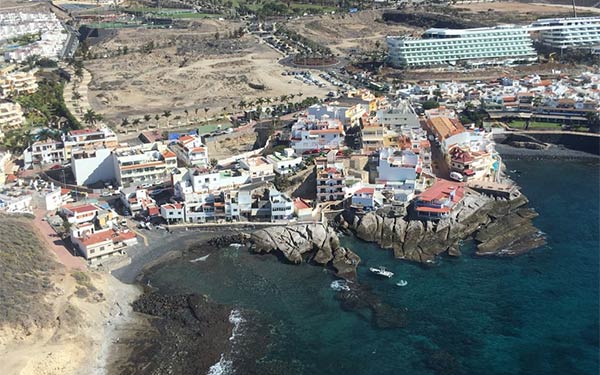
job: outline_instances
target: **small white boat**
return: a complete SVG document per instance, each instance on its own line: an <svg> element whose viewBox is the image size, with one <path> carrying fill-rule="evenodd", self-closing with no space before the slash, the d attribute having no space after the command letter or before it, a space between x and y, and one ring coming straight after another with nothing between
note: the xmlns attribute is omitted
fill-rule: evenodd
<svg viewBox="0 0 600 375"><path fill-rule="evenodd" d="M189 261L192 263L195 263L200 261L204 261L208 259L207 258L211 255L209 254L206 255Z"/></svg>
<svg viewBox="0 0 600 375"><path fill-rule="evenodd" d="M405 280L401 280L395 284L398 285L396 286L403 287L405 286L409 283Z"/></svg>
<svg viewBox="0 0 600 375"><path fill-rule="evenodd" d="M373 273L379 276L388 277L386 278L391 278L394 274L393 272L386 270L386 268L382 266L378 266L380 267L370 267L369 270Z"/></svg>

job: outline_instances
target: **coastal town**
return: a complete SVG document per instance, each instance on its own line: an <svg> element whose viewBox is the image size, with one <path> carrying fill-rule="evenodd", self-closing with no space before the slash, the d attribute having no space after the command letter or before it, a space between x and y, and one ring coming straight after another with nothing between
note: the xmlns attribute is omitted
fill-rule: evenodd
<svg viewBox="0 0 600 375"><path fill-rule="evenodd" d="M597 159L600 134L600 10L595 6L514 5L532 8L520 16L510 15L506 3L493 1L441 2L428 10L419 2L378 2L343 5L285 4L278 2L238 3L171 0L162 5L149 1L51 2L10 0L10 6L0 12L0 217L29 218L43 240L68 269L111 271L126 267L184 233L236 234L222 243L246 242L256 253L279 252L289 263L309 262L333 269L336 276L355 283L360 257L340 244L341 233L392 250L393 258L430 265L443 256L460 257L462 240L473 239L478 256L516 256L546 244L544 234L530 221L538 215L515 181L520 171L507 169L503 157L509 148L539 158L565 154ZM407 18L430 16L431 20L418 26ZM385 276L386 268L370 268ZM377 316L378 303L368 305ZM330 37L337 24L336 38Z"/></svg>

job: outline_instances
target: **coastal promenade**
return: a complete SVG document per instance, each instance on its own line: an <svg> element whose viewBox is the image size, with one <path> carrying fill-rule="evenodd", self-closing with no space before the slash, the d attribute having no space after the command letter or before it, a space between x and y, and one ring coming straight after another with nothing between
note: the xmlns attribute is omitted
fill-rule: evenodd
<svg viewBox="0 0 600 375"><path fill-rule="evenodd" d="M75 269L84 270L86 269L86 263L83 258L72 254L65 243L50 225L47 221L43 220L45 216L45 211L37 209L34 212L35 217L34 222L37 229L43 241L47 243L49 248L56 256L59 262L65 266L69 270Z"/></svg>

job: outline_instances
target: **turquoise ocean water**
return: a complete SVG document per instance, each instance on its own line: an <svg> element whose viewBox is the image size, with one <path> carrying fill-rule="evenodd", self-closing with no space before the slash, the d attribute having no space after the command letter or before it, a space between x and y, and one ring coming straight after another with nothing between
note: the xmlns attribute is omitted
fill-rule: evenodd
<svg viewBox="0 0 600 375"><path fill-rule="evenodd" d="M360 281L368 284L385 303L408 309L409 324L406 328L385 330L374 328L368 316L342 310L330 285L334 279L331 273L310 265L293 266L280 263L272 256L259 256L231 247L213 254L204 262L193 263L182 261L166 264L150 276L153 285L168 293L193 292L206 294L216 301L253 311L268 323L272 341L262 362L288 364L273 373L313 374L597 374L599 363L599 169L597 164L556 161L508 161L508 168L522 171L515 179L540 215L535 221L536 226L547 235L548 244L523 256L503 259L474 257L473 243L467 242L462 246L463 256L457 259L444 257L432 268L394 260L390 252L349 237L343 237L342 242L360 255L363 262L359 270ZM375 279L369 275L368 266L384 265L397 274L392 280ZM408 281L406 288L394 285L400 278ZM245 374L244 369L238 367L236 373Z"/></svg>

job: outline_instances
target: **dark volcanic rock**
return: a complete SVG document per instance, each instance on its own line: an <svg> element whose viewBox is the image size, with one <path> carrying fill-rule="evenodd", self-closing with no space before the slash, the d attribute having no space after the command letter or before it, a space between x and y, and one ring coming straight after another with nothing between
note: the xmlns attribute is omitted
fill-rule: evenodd
<svg viewBox="0 0 600 375"><path fill-rule="evenodd" d="M355 231L357 237L370 242L376 242L383 248L393 248L394 257L424 263L433 261L439 254L446 252L453 256L460 256L459 241L474 236L479 243L477 255L497 255L501 256L516 255L540 246L544 244L544 240L530 220L538 215L531 209L525 207L529 201L525 196L519 195L510 199L491 197L469 190L460 206L455 209L451 217L435 222L429 221L411 220L401 217L391 217L383 212L370 212L359 218L344 211L339 220Z"/></svg>
<svg viewBox="0 0 600 375"><path fill-rule="evenodd" d="M300 225L276 226L255 231L250 236L250 241L253 245L252 250L258 253L269 253L273 251L279 251L287 261L296 264L302 263L309 254L314 254L311 260L320 265L330 265L335 269L338 276L347 279L355 279L357 267L361 259L349 249L341 248L339 239L333 228L322 224L302 224Z"/></svg>
<svg viewBox="0 0 600 375"><path fill-rule="evenodd" d="M123 374L193 374L206 373L211 366L219 361L221 354L227 349L233 325L229 322L230 307L210 302L206 297L194 294L186 295L167 296L156 293L144 294L144 295L133 303L134 311L149 315L154 332L150 331L139 337L132 343L132 352L127 363L119 366L118 373Z"/></svg>
<svg viewBox="0 0 600 375"><path fill-rule="evenodd" d="M408 325L408 321L407 310L394 307L381 301L381 299L373 293L369 287L359 284L351 284L350 290L341 292L336 295L336 299L340 302L342 308L347 311L351 311L359 314L365 319L370 319L372 324L376 327L384 329L395 328L402 328ZM370 316L366 313L370 311Z"/></svg>

